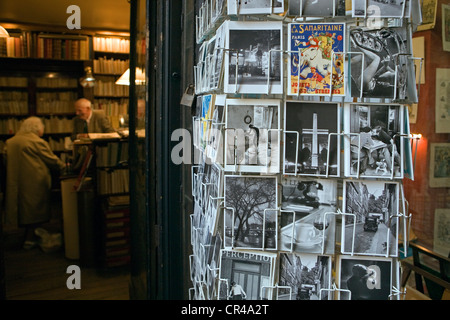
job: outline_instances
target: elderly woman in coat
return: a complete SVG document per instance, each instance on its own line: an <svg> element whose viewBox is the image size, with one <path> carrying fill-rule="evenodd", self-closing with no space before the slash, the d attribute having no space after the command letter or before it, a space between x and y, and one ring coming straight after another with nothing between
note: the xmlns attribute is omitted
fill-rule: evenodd
<svg viewBox="0 0 450 320"><path fill-rule="evenodd" d="M25 233L24 248L27 249L37 246L37 242L35 240L34 229L41 224L50 220L50 208L51 170L61 170L65 167L65 163L60 160L52 151L47 141L41 138L44 132L44 126L40 118L36 117L28 117L22 124L18 132L11 138L6 141L6 169L6 222L12 226L25 227Z"/></svg>

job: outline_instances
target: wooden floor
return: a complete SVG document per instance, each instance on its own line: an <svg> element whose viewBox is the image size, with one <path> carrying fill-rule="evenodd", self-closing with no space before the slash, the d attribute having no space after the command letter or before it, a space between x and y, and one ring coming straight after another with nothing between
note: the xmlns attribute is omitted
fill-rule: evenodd
<svg viewBox="0 0 450 320"><path fill-rule="evenodd" d="M22 249L22 233L11 232L4 234L5 254L6 294L7 300L129 300L129 272L128 267L120 267L105 269L94 267L89 268L80 266L81 272L81 289L68 289L66 283L72 273L67 273L67 267L71 265L79 265L78 260L70 260L65 257L64 248L52 253L44 253L39 247L29 250Z"/></svg>

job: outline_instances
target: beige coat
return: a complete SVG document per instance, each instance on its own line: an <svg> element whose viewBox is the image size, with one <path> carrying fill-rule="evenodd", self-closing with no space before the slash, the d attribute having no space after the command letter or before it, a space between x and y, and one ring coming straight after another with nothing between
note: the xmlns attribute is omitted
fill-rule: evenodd
<svg viewBox="0 0 450 320"><path fill-rule="evenodd" d="M65 165L52 151L48 143L37 135L33 133L18 133L14 136L6 141L6 152L7 156L6 173L6 223L12 226L21 226L30 224L46 222L50 219L50 205L51 173L50 169L61 170Z"/></svg>

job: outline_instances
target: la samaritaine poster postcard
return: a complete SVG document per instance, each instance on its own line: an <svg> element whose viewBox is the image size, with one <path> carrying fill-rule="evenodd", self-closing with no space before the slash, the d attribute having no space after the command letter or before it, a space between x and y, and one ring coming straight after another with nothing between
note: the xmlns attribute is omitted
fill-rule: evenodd
<svg viewBox="0 0 450 320"><path fill-rule="evenodd" d="M318 96L337 95L345 95L344 59L345 23L291 23L289 26L289 35L288 39L290 57L288 81L288 95L314 95Z"/></svg>

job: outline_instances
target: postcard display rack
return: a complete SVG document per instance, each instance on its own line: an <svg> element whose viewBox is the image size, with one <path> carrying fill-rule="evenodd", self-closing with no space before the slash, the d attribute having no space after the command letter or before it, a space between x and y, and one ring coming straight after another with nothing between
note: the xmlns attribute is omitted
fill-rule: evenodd
<svg viewBox="0 0 450 320"><path fill-rule="evenodd" d="M389 5L370 0L352 1L350 11L343 1L230 1L208 0L201 3L196 18L197 62L194 68L196 101L193 119L193 142L195 162L192 168L192 193L194 205L191 221L191 237L192 253L189 257L192 286L189 293L192 299L230 299L244 297L249 300L267 299L328 300L401 300L406 291L400 287L401 267L398 260L401 253L407 250L409 231L411 219L403 190L402 178L414 179L414 156L417 145L409 131L407 105L417 102L420 89L416 85L411 43L412 33L420 21L419 1L391 1Z"/></svg>

